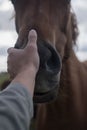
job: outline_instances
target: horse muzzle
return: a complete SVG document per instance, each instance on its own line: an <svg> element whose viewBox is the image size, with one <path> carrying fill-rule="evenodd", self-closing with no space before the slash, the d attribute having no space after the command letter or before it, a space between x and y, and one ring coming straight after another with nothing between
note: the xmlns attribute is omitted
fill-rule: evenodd
<svg viewBox="0 0 87 130"><path fill-rule="evenodd" d="M48 43L44 41L40 40L37 45L38 45L38 50L40 58L40 65L39 70L36 76L35 86L34 97L34 103L45 103L53 100L56 99L56 98L58 94L59 83L60 79L61 67L61 60L59 55L57 51ZM16 43L15 47L18 48Z"/></svg>

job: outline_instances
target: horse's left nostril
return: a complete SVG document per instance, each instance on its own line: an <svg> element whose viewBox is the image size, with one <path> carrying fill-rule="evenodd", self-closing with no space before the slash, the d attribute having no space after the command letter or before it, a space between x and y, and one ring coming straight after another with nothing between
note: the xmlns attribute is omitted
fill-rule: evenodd
<svg viewBox="0 0 87 130"><path fill-rule="evenodd" d="M41 63L40 61L40 66L41 68L46 70L48 73L56 75L61 69L61 62L59 54L58 54L54 48L50 45L44 42L43 44L38 44L38 49L40 57Z"/></svg>
<svg viewBox="0 0 87 130"><path fill-rule="evenodd" d="M59 54L55 51L55 48L54 50L51 46L49 49L50 49L51 55L45 64L46 68L46 70L54 74L57 74L61 69L61 62Z"/></svg>

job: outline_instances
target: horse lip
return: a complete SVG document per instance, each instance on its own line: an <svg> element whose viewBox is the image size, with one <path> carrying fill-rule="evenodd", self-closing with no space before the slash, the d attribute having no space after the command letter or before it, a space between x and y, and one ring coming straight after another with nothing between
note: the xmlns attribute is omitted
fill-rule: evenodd
<svg viewBox="0 0 87 130"><path fill-rule="evenodd" d="M55 75L50 75L49 73L49 75L43 72L41 73L38 72L36 78L35 91L35 95L37 93L44 94L48 92L52 91L52 89L53 89L57 86L58 86L60 81L60 77L61 71L59 73Z"/></svg>
<svg viewBox="0 0 87 130"><path fill-rule="evenodd" d="M36 91L36 90L34 91L34 99L33 100L34 100L34 103L48 103L48 102L52 102L52 101L56 100L57 97L58 95L58 90L60 86L59 86L59 83L60 83L60 75L61 73L59 72L58 77L56 76L58 78L58 80L55 79L54 80L51 80L51 79L48 80L50 89L49 88L48 89L45 87L45 91L42 91L43 90L43 87L42 86L40 86L40 91ZM35 89L36 89L36 86L35 86ZM42 90L41 87L42 87ZM46 85L45 85L46 86Z"/></svg>

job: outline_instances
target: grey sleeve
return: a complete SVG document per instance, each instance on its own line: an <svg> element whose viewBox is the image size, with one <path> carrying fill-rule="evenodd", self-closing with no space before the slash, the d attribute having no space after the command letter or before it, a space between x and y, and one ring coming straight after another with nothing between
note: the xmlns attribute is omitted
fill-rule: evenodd
<svg viewBox="0 0 87 130"><path fill-rule="evenodd" d="M20 84L16 83L17 84L11 84L4 90L0 93L0 130L29 130L30 121L33 115L33 103L31 95L25 87Z"/></svg>

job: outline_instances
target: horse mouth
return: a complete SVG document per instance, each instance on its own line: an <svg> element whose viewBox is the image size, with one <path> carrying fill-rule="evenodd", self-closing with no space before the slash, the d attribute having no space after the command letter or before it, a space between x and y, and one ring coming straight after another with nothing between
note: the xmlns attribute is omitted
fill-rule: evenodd
<svg viewBox="0 0 87 130"><path fill-rule="evenodd" d="M42 40L39 40L37 45L38 47L38 51L40 58L40 65L39 70L36 77L35 87L34 98L34 102L37 103L41 103L48 102L53 100L57 97L59 85L60 78L61 66L61 59L57 51L48 43ZM25 45L23 43L22 46L19 47L19 49L22 48L24 48ZM16 42L15 48L18 48Z"/></svg>

